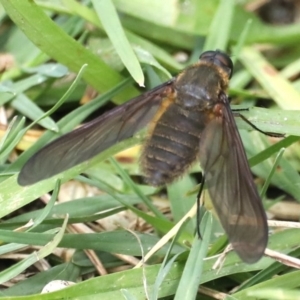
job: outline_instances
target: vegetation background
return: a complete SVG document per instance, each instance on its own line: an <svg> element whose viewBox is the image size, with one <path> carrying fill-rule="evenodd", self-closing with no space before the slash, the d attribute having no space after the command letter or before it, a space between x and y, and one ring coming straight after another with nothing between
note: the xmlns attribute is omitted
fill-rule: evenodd
<svg viewBox="0 0 300 300"><path fill-rule="evenodd" d="M0 48L1 90L0 105L1 141L0 232L1 248L0 296L4 299L244 299L299 299L299 263L296 258L290 267L286 263L299 256L299 230L294 223L286 223L283 228L270 227L269 249L288 255L283 264L267 257L252 265L242 263L234 252L228 254L223 264L217 269L212 268L227 242L219 223L209 212L201 220L202 241L194 237L195 219L184 222L172 243L164 243L159 239L187 214L192 216L200 170L198 164L179 181L163 189L158 189L145 185L141 179L138 164L138 146L117 155L120 151L141 143L145 136L144 132L109 149L93 159L48 180L26 187L19 186L16 180L18 171L33 153L56 137L143 92L159 84L197 60L201 52L210 49L221 49L231 54L235 68L229 91L233 104L240 108L250 108L244 115L261 130L286 134L283 139L271 139L251 130L241 119L237 122L255 179L270 218L299 221L300 181L299 171L300 107L300 39L299 6L297 1L270 1L271 5L264 10L264 1L244 0L105 0L83 1L65 0L34 1L16 0L0 0ZM42 288L51 280L63 280L77 283L56 292L40 295ZM133 268L157 242L160 250L150 257L147 268Z"/></svg>

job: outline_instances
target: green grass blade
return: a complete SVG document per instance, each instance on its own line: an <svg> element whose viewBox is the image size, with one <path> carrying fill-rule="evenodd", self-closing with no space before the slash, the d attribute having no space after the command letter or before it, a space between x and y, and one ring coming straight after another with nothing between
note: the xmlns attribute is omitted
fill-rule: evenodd
<svg viewBox="0 0 300 300"><path fill-rule="evenodd" d="M210 25L210 33L207 38L205 42L204 50L214 50L216 49L225 50L229 39L230 30L232 22L232 17L234 12L235 4L235 0L221 0L219 4L218 8Z"/></svg>
<svg viewBox="0 0 300 300"><path fill-rule="evenodd" d="M203 239L199 239L198 237L195 237L192 247L181 278L176 294L174 299L195 299L198 291L198 287L202 279L202 275L204 264L204 259L206 256L210 240L211 233L212 227L212 218L211 214L207 213L203 218L201 223L204 225L204 230Z"/></svg>
<svg viewBox="0 0 300 300"><path fill-rule="evenodd" d="M12 0L1 0L0 2L3 6L10 17L34 44L39 46L42 51L66 66L71 70L77 73L84 64L88 65L83 77L87 82L100 92L106 91L116 85L122 80L122 76L105 64L97 57L90 52L64 32L61 28L50 19L40 7L36 5L34 1ZM116 97L116 99L128 99L137 94L135 88L129 87L123 94Z"/></svg>
<svg viewBox="0 0 300 300"><path fill-rule="evenodd" d="M96 11L107 34L114 46L116 50L122 61L131 75L134 79L140 86L144 86L144 76L141 67L135 54L132 48L127 39L122 27L114 5L111 0L92 0L93 4Z"/></svg>

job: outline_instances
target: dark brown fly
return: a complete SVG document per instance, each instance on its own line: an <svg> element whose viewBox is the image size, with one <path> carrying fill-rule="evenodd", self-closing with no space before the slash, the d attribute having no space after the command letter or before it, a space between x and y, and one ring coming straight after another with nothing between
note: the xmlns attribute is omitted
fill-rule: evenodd
<svg viewBox="0 0 300 300"><path fill-rule="evenodd" d="M24 166L19 174L18 181L20 185L29 185L53 176L92 157L116 143L131 136L150 122L149 134L141 156L141 166L148 182L153 185L164 185L172 182L182 175L192 163L199 159L205 175L205 181L215 209L232 245L242 260L248 263L254 263L262 257L268 240L268 230L265 212L252 177L240 136L237 129L226 92L233 68L230 58L225 54L219 51L207 51L202 54L199 61L186 69L175 78L136 98L112 110L89 123L59 138L37 152Z"/></svg>

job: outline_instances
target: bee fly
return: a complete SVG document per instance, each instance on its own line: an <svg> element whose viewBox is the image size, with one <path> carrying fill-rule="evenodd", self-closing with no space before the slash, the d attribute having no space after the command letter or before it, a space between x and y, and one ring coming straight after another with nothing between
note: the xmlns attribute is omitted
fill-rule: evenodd
<svg viewBox="0 0 300 300"><path fill-rule="evenodd" d="M28 160L22 169L18 177L18 184L23 185L29 185L53 176L91 158L116 143L132 136L150 122L148 137L144 145L140 161L141 167L148 183L155 186L165 185L172 182L182 175L192 163L199 159L204 172L206 185L215 209L233 247L241 259L248 263L254 263L262 257L268 241L268 231L266 215L260 198L253 180L239 133L231 110L226 92L233 70L232 60L224 53L220 51L207 51L202 54L198 62L182 71L178 76L110 111L77 129L55 140L40 150Z"/></svg>

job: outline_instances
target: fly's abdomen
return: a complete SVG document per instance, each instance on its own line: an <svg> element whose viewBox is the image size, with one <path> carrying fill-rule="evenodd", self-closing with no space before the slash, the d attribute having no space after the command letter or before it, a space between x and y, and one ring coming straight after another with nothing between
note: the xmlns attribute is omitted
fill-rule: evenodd
<svg viewBox="0 0 300 300"><path fill-rule="evenodd" d="M147 180L151 185L160 186L171 182L182 175L187 169L196 159L198 154L200 133L203 128L203 120L201 120L201 113L195 110L191 111L182 108L173 102L166 110L154 126L154 128L145 144L141 158L141 162L142 170Z"/></svg>

